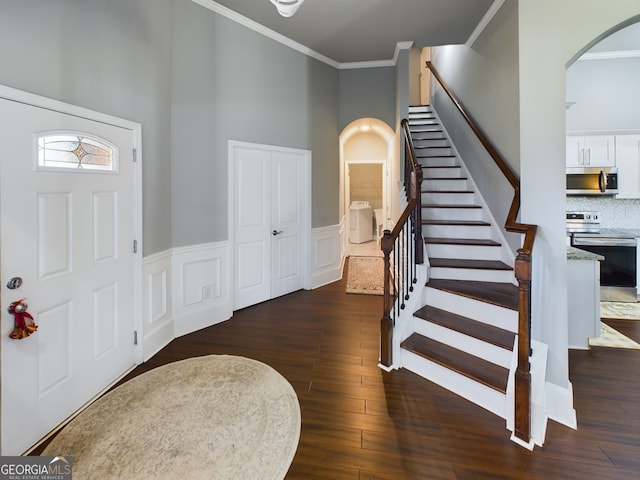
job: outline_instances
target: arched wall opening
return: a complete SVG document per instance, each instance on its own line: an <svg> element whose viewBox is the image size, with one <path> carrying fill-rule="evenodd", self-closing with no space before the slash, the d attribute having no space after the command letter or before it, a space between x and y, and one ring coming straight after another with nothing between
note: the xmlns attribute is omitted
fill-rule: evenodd
<svg viewBox="0 0 640 480"><path fill-rule="evenodd" d="M395 132L384 122L374 118L361 118L347 125L340 135L340 213L344 227L345 253L349 255L349 246L364 241L376 242L383 229L389 228L395 208L393 182L398 158ZM351 219L350 208L353 202L367 202L371 205L373 218L372 222L371 241L359 235L354 237L352 229L356 221Z"/></svg>

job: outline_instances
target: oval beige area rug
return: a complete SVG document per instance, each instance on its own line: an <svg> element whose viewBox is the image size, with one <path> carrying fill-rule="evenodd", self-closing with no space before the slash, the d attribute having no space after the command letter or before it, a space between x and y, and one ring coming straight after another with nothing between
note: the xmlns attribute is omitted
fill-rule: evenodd
<svg viewBox="0 0 640 480"><path fill-rule="evenodd" d="M298 398L288 381L268 365L248 358L225 355L213 355L183 360L153 369L121 385L96 401L69 423L49 444L42 455L72 455L74 479L228 479L281 479L285 477L296 451L299 439L301 419Z"/></svg>

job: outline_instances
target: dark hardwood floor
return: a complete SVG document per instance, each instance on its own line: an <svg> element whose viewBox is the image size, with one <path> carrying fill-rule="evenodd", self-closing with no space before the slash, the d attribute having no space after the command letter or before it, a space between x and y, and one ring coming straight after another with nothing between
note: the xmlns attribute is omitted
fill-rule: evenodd
<svg viewBox="0 0 640 480"><path fill-rule="evenodd" d="M206 354L229 354L246 356L269 364L289 380L298 394L303 418L299 447L286 479L379 480L426 479L617 479L640 479L640 350L597 348L587 351L569 351L570 366L578 424L577 431L550 421L544 446L531 452L511 442L503 420L455 395L407 371L384 372L377 367L379 324L383 297L345 294L345 280L311 291L302 291L235 312L233 318L220 324L176 339L146 363L136 368L128 378L169 362ZM614 327L640 342L640 321L619 321Z"/></svg>

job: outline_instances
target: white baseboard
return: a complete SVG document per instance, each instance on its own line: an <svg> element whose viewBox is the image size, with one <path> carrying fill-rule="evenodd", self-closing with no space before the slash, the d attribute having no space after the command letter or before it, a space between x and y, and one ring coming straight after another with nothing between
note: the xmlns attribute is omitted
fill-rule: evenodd
<svg viewBox="0 0 640 480"><path fill-rule="evenodd" d="M566 388L551 383L546 381L545 386L545 408L548 418L571 428L577 429L576 411L573 407L573 393L571 381Z"/></svg>
<svg viewBox="0 0 640 480"><path fill-rule="evenodd" d="M232 317L232 312L225 306L220 306L216 307L210 307L197 311L192 311L182 316L174 318L174 334L176 338L228 320Z"/></svg>
<svg viewBox="0 0 640 480"><path fill-rule="evenodd" d="M174 331L173 318L152 331L146 332L144 333L143 342L143 361L146 362L174 339Z"/></svg>

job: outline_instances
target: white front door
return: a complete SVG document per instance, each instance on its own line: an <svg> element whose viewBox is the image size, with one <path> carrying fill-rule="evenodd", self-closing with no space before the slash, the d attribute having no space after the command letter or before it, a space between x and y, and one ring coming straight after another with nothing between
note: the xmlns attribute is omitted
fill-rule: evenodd
<svg viewBox="0 0 640 480"><path fill-rule="evenodd" d="M0 228L1 320L1 391L2 455L21 454L135 365L134 329L135 319L136 258L133 250L136 204L132 155L135 139L132 130L6 99L0 99ZM10 303L26 297L29 312L38 324L38 330L27 338L13 339L9 336L14 328L14 316L6 312ZM22 278L22 286L11 290L6 284L13 277ZM79 161L77 165L67 162L74 157Z"/></svg>
<svg viewBox="0 0 640 480"><path fill-rule="evenodd" d="M230 146L233 197L232 206L234 249L234 310L290 293L304 287L307 253L307 232L309 223L310 155L308 151L232 142Z"/></svg>

